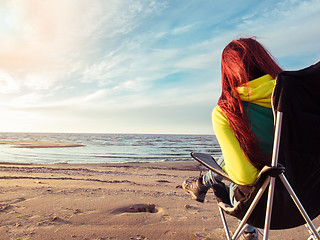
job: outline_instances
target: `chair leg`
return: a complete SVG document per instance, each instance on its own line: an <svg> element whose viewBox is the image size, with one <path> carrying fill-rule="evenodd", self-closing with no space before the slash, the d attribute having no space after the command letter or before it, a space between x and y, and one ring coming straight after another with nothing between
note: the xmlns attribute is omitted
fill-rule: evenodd
<svg viewBox="0 0 320 240"><path fill-rule="evenodd" d="M264 233L261 229L257 228L256 229L263 237L264 235Z"/></svg>
<svg viewBox="0 0 320 240"><path fill-rule="evenodd" d="M306 224L305 224L308 229L308 230L311 235L307 240L316 240L313 235L308 225ZM317 230L317 232L320 232L320 227L318 227Z"/></svg>
<svg viewBox="0 0 320 240"><path fill-rule="evenodd" d="M274 190L275 186L275 177L271 177L268 194L267 206L266 211L265 223L264 230L264 234L263 238L264 240L268 239L269 235L270 225L271 221L271 217L273 205Z"/></svg>
<svg viewBox="0 0 320 240"><path fill-rule="evenodd" d="M224 213L221 207L219 205L219 210L222 222L223 222L224 230L225 228L225 233L227 237L227 240L237 240L240 236L245 230L248 225L249 224L246 224L244 225L236 238L232 238L230 234L229 229L227 225L227 224Z"/></svg>
<svg viewBox="0 0 320 240"><path fill-rule="evenodd" d="M232 238L231 238L229 230L227 224L224 213L220 206L219 207L218 206L221 218L225 231L226 235L228 240L232 240Z"/></svg>
<svg viewBox="0 0 320 240"><path fill-rule="evenodd" d="M275 134L273 148L272 161L271 166L273 167L277 166L279 153L280 141L282 125L283 112L281 112L277 111L276 120L275 130ZM268 239L269 232L270 228L271 217L273 204L273 200L275 184L275 177L271 177L270 184L269 188L267 205L264 230L264 235L263 239L265 240Z"/></svg>
<svg viewBox="0 0 320 240"><path fill-rule="evenodd" d="M297 207L304 218L308 226L314 237L320 240L320 236L317 230L309 217L307 213L300 202L298 198L291 187L289 183L285 177L283 173L279 175L279 176L283 183Z"/></svg>
<svg viewBox="0 0 320 240"><path fill-rule="evenodd" d="M240 235L240 231L241 231L243 227L246 223L249 218L255 207L259 201L263 194L270 182L271 177L269 176L264 182L260 189L259 190L250 206L242 220L238 227L233 235L233 239L237 239Z"/></svg>
<svg viewBox="0 0 320 240"><path fill-rule="evenodd" d="M249 225L247 224L245 224L240 231L238 235L234 238L231 240L238 240L240 238L241 234L243 234L245 230Z"/></svg>

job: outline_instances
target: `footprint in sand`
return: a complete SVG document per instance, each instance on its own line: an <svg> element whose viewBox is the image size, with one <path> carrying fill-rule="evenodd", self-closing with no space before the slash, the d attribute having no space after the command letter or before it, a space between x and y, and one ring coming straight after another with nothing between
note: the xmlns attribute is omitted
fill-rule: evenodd
<svg viewBox="0 0 320 240"><path fill-rule="evenodd" d="M1 204L0 205L0 212L4 212L13 208L14 207L16 207L12 205L15 204L22 202L26 200L25 198L17 198L17 199L2 201L5 203Z"/></svg>
<svg viewBox="0 0 320 240"><path fill-rule="evenodd" d="M216 229L209 231L197 233L192 234L196 237L196 238L200 240L213 239L225 239L225 235L224 228L216 228Z"/></svg>
<svg viewBox="0 0 320 240"><path fill-rule="evenodd" d="M158 180L155 182L162 183L170 183L170 181L164 180Z"/></svg>
<svg viewBox="0 0 320 240"><path fill-rule="evenodd" d="M116 214L125 213L139 213L143 212L152 213L158 213L159 211L155 204L151 204L149 203L147 204L135 204L124 207L119 208L112 211L112 213Z"/></svg>
<svg viewBox="0 0 320 240"><path fill-rule="evenodd" d="M10 204L14 204L22 202L26 200L25 198L18 198L13 200L12 201L11 199Z"/></svg>
<svg viewBox="0 0 320 240"><path fill-rule="evenodd" d="M73 214L79 214L84 213L79 209L75 209L73 212Z"/></svg>
<svg viewBox="0 0 320 240"><path fill-rule="evenodd" d="M55 216L49 219L46 219L38 222L37 225L38 226L48 225L63 224L71 224L71 222L65 220Z"/></svg>
<svg viewBox="0 0 320 240"><path fill-rule="evenodd" d="M187 204L188 205L184 205L184 209L187 210L188 210L191 211L189 210L196 212L202 212L209 211L209 210L194 206Z"/></svg>
<svg viewBox="0 0 320 240"><path fill-rule="evenodd" d="M5 211L10 209L13 207L9 204L0 204L0 212L5 212Z"/></svg>
<svg viewBox="0 0 320 240"><path fill-rule="evenodd" d="M162 222L167 222L171 220L171 217L168 215L163 215L161 219Z"/></svg>
<svg viewBox="0 0 320 240"><path fill-rule="evenodd" d="M130 240L148 240L148 238L144 236L140 235L138 235L134 237L130 237Z"/></svg>

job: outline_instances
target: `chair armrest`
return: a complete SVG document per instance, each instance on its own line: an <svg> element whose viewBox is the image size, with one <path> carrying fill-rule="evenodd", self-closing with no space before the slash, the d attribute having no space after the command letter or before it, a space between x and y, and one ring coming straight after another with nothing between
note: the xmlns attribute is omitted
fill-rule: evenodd
<svg viewBox="0 0 320 240"><path fill-rule="evenodd" d="M278 166L274 167L268 166L264 166L259 173L253 185L256 185L258 182L263 181L266 177L267 176L276 177L282 173L286 172L285 171L285 167L281 166L283 165L278 164Z"/></svg>
<svg viewBox="0 0 320 240"><path fill-rule="evenodd" d="M212 156L208 154L202 153L196 153L192 152L191 155L191 157L209 169L222 177L230 182L233 182L230 178L216 162Z"/></svg>

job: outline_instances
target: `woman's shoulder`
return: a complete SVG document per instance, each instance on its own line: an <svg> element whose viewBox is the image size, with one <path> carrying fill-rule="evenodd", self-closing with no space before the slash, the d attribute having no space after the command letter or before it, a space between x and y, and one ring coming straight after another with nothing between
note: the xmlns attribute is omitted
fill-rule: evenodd
<svg viewBox="0 0 320 240"><path fill-rule="evenodd" d="M213 109L212 114L212 119L213 123L215 123L223 125L227 124L228 126L228 121L226 115L222 110L220 107L221 106L217 106Z"/></svg>
<svg viewBox="0 0 320 240"><path fill-rule="evenodd" d="M212 112L212 114L219 115L225 115L219 105L218 105L215 107L214 108Z"/></svg>

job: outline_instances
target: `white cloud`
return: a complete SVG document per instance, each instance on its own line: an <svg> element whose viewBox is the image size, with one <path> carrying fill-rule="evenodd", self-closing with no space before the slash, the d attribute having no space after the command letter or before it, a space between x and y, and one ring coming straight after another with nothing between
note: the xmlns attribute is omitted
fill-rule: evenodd
<svg viewBox="0 0 320 240"><path fill-rule="evenodd" d="M241 7L234 4L223 12L226 3L205 1L203 7L191 1L181 7L180 2L146 0L137 1L121 0L96 1L78 0L59 0L53 1L32 0L28 1L7 1L0 12L9 23L7 28L0 29L0 34L7 44L0 44L0 92L5 94L0 97L2 103L0 110L5 110L9 114L8 121L17 116L28 116L30 120L34 117L39 125L51 117L59 122L86 119L103 124L105 119L114 118L110 123L115 124L129 112L128 119L146 119L146 121L157 121L154 117L148 115L148 111L164 110L164 117L171 116L165 123L180 121L177 109L188 112L190 106L205 110L202 116L208 114L208 105L215 105L220 93L220 59L222 50L227 43L240 34L245 35L258 35L276 57L300 56L320 52L318 43L319 35L318 29L320 6L320 0L302 1L285 1L284 4L265 1L256 4L242 3Z"/></svg>
<svg viewBox="0 0 320 240"><path fill-rule="evenodd" d="M175 35L177 34L181 34L189 31L198 24L200 23L193 23L188 25L177 27L171 30L171 34Z"/></svg>
<svg viewBox="0 0 320 240"><path fill-rule="evenodd" d="M27 74L24 80L24 85L31 89L35 90L50 89L50 87L52 87L55 81L54 78L54 76L50 76L42 74L36 73L35 74L31 73L32 74Z"/></svg>
<svg viewBox="0 0 320 240"><path fill-rule="evenodd" d="M199 54L184 58L179 61L176 66L177 68L186 69L201 69L206 70L211 68L216 65L218 64L216 64L219 60L219 56L218 55L211 52L209 52L207 53Z"/></svg>
<svg viewBox="0 0 320 240"><path fill-rule="evenodd" d="M9 74L5 72L1 71L0 72L0 92L5 94L10 93L14 93L19 91L20 87L18 83L14 77L13 77Z"/></svg>
<svg viewBox="0 0 320 240"><path fill-rule="evenodd" d="M255 15L247 18L251 19L242 23L237 28L240 32L252 34L261 37L260 41L266 44L275 56L279 57L290 57L288 56L297 57L303 55L311 54L316 52L320 53L320 48L318 39L320 38L320 33L317 29L320 22L320 0L312 0L310 1L286 1L280 2L270 10L270 9L259 16Z"/></svg>
<svg viewBox="0 0 320 240"><path fill-rule="evenodd" d="M39 104L43 98L43 96L39 94L33 92L13 99L10 103L11 106L14 106L14 108L25 108L29 106L33 106L35 104Z"/></svg>

